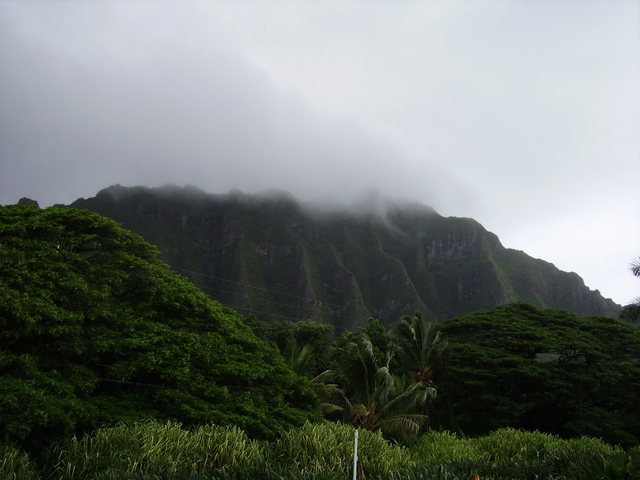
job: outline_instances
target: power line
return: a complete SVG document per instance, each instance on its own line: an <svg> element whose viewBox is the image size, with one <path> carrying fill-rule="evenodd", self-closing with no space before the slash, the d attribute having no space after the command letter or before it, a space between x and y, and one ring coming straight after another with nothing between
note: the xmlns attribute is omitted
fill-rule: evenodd
<svg viewBox="0 0 640 480"><path fill-rule="evenodd" d="M209 275L199 272L189 270L172 266L173 269L195 274L201 276L234 284L268 292L280 295L282 295L306 301L306 298L286 293L255 286L241 282L238 282L222 278ZM329 303L330 302L321 302L324 304L341 308L348 308L347 306Z"/></svg>
<svg viewBox="0 0 640 480"><path fill-rule="evenodd" d="M260 313L266 315L274 316L296 321L301 320L298 318L262 311L256 310L252 307L248 307L237 305L227 304L220 301L218 302L230 308L248 311L250 314L255 313ZM303 309L307 307L291 305L264 299L259 299L260 302L270 303L299 309ZM342 319L358 321L359 320L355 317L327 312L331 315ZM206 286L195 285L199 287L197 288L217 291L225 293L235 293ZM350 330L348 328L344 327L335 326L335 328L341 328L346 330Z"/></svg>
<svg viewBox="0 0 640 480"><path fill-rule="evenodd" d="M294 321L300 321L300 319L298 318L291 317L278 314L273 314L273 313L255 310L251 308L239 306L224 304L226 303L218 302L228 308L244 310L248 311L250 315L251 314L255 313L278 317ZM336 329L340 329L348 331L352 329L342 326L338 326L331 324L332 327ZM347 318L353 318L352 316Z"/></svg>
<svg viewBox="0 0 640 480"><path fill-rule="evenodd" d="M259 298L258 301L284 306L292 308L303 309L307 307L293 305L266 299ZM207 286L199 286L199 288L218 292L231 294L235 294L236 292L229 291L215 288ZM301 298L300 296L296 298Z"/></svg>
<svg viewBox="0 0 640 480"><path fill-rule="evenodd" d="M306 298L250 285L245 283L234 281L190 270L172 266L172 269L195 274L204 277L219 280L237 285L260 290L276 294L283 295L301 300L306 301ZM229 305L220 301L221 304L230 308L243 310L252 313L256 313L273 316L299 322L299 318L267 312L255 310L252 308L236 305ZM287 304L265 299L259 299L259 301L272 304L284 306L291 308L303 309L307 307ZM223 293L234 294L235 292L215 288L203 285L195 285L199 288ZM321 302L319 306L334 306L343 309L354 308L355 306L351 305L349 306L334 304L327 302ZM325 312L342 319L358 321L356 317L338 314L331 312ZM334 328L349 330L347 327L334 326Z"/></svg>

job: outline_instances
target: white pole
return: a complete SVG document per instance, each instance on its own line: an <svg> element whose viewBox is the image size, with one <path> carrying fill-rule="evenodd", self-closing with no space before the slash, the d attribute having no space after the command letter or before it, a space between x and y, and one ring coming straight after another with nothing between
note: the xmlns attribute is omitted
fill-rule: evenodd
<svg viewBox="0 0 640 480"><path fill-rule="evenodd" d="M358 453L358 433L359 435L358 429L355 430L354 449L354 453L353 474L353 480L357 480L357 475Z"/></svg>

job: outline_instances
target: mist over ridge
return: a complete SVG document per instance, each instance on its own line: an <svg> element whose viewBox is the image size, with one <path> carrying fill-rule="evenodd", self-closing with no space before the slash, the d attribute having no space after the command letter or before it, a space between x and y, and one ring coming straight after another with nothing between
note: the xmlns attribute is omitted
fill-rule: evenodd
<svg viewBox="0 0 640 480"><path fill-rule="evenodd" d="M179 198L183 200L192 200L196 203L202 202L208 199L212 201L232 199L239 202L252 203L263 201L288 201L297 205L308 213L318 215L337 213L341 212L357 215L371 215L383 218L388 216L390 210L402 210L406 212L413 211L417 214L438 214L433 207L424 204L418 201L402 197L393 197L375 188L369 188L355 194L351 203L336 198L324 197L301 200L289 191L278 188L271 188L258 191L254 193L246 192L238 188L233 188L225 193L210 193L197 186L189 184L181 186L172 183L168 183L158 187L113 185L99 191L96 195L103 195L107 194L118 200L123 193L139 191L149 192L165 198Z"/></svg>
<svg viewBox="0 0 640 480"><path fill-rule="evenodd" d="M250 195L236 189L223 194L210 194L192 186L167 185L155 188L113 186L99 191L95 197L77 200L68 206L88 209L109 217L158 246L163 260L190 279L213 298L243 313L269 318L312 319L343 328L354 328L373 315L389 325L401 316L419 311L432 320L441 321L462 313L490 308L497 305L522 301L544 308L566 309L582 315L616 316L621 306L586 287L579 275L560 271L553 264L504 247L498 237L472 218L444 217L431 208L416 202L397 201L371 191L353 206L302 202L286 191L273 189Z"/></svg>
<svg viewBox="0 0 640 480"><path fill-rule="evenodd" d="M581 272L589 285L595 285L622 304L638 295L637 280L628 273L628 265L638 254L640 227L629 219L640 218L640 193L636 180L640 174L640 63L638 53L640 6L637 2L480 2L338 2L256 3L213 1L150 2L30 2L7 0L0 2L0 188L0 205L24 197L37 198L42 206L70 202L116 182L129 185L193 184L210 191L283 189L305 201L327 197L350 205L357 193L373 187L392 197L399 195L433 207L442 215L472 217L499 234L505 245L551 260L562 269Z"/></svg>

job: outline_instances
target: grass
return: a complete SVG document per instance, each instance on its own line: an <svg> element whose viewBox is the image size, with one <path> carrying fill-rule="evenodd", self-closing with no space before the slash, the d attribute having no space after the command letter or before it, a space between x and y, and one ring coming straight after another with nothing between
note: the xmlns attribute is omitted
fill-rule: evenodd
<svg viewBox="0 0 640 480"><path fill-rule="evenodd" d="M13 445L4 443L0 443L0 479L5 480L30 480L39 478L35 464L27 454L23 452L17 447Z"/></svg>
<svg viewBox="0 0 640 480"><path fill-rule="evenodd" d="M111 428L101 429L80 439L75 436L62 441L51 450L47 462L51 478L63 480L78 480L93 477L107 471L111 473L125 473L144 472L148 474L167 473L173 474L183 471L210 471L253 461L261 452L260 444L247 438L245 433L238 428L209 425L202 426L195 430L184 430L179 423L170 422L164 423L150 421L131 425L121 424Z"/></svg>
<svg viewBox="0 0 640 480"><path fill-rule="evenodd" d="M273 464L295 466L300 472L324 475L332 475L336 478L345 478L352 469L353 462L354 430L351 426L338 423L322 423L314 424L308 423L298 429L292 430L268 447L268 458ZM391 444L383 438L381 433L362 430L359 434L359 456L362 473L366 476L373 472L386 473L391 470L408 467L414 463L411 458L402 447Z"/></svg>
<svg viewBox="0 0 640 480"><path fill-rule="evenodd" d="M206 425L193 430L185 429L178 423L149 421L132 425L122 424L98 430L81 438L73 436L63 439L35 460L13 445L0 443L0 480L233 480L247 479L274 480L346 480L352 477L354 428L340 423L308 423L283 435L280 439L269 443L259 443L250 439L240 429ZM549 434L505 428L477 438L466 438L447 432L429 432L411 446L401 446L385 440L379 432L359 431L359 478L373 480L446 480L473 479L476 474L483 480L546 480L640 478L640 446L625 450L590 437L565 440Z"/></svg>

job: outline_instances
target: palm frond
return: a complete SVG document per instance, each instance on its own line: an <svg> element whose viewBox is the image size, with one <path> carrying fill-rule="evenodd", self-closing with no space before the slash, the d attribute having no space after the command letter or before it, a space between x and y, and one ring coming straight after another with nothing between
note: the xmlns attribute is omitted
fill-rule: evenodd
<svg viewBox="0 0 640 480"><path fill-rule="evenodd" d="M619 315L619 318L629 323L636 324L640 323L640 302L629 304L623 307Z"/></svg>
<svg viewBox="0 0 640 480"><path fill-rule="evenodd" d="M327 383L332 377L334 373L334 370L329 369L324 371L312 379L311 380L312 383Z"/></svg>
<svg viewBox="0 0 640 480"><path fill-rule="evenodd" d="M630 269L635 277L640 277L640 256L639 258L631 263Z"/></svg>
<svg viewBox="0 0 640 480"><path fill-rule="evenodd" d="M433 386L433 382L430 375L426 375L430 370L432 363L443 353L447 346L447 342L442 338L436 325L431 322L425 321L420 312L416 312L413 316L403 316L398 324L391 329L390 334L397 341L405 355L408 357L413 365L415 378L428 386Z"/></svg>
<svg viewBox="0 0 640 480"><path fill-rule="evenodd" d="M314 352L313 346L309 344L305 344L301 350L297 354L297 358L295 358L294 372L300 376L303 376L306 372L309 362L313 356Z"/></svg>

